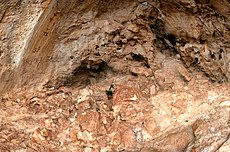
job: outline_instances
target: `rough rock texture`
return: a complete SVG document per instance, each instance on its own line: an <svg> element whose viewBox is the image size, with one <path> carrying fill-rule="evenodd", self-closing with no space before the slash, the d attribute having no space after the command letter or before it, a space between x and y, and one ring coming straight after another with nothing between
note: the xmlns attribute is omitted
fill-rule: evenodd
<svg viewBox="0 0 230 152"><path fill-rule="evenodd" d="M1 151L106 151L116 151L167 152L201 152L205 151L210 152L227 152L229 149L230 125L230 97L229 84L223 85L210 83L202 75L198 74L190 81L194 82L177 89L173 89L166 91L158 91L157 95L144 96L144 92L137 88L132 86L137 82L141 84L141 80L134 77L127 77L123 82L130 82L129 86L125 85L114 86L114 92L113 99L109 99L105 92L108 88L107 82L89 86L83 89L62 87L58 89L45 89L38 91L21 91L13 93L9 93L1 97L0 114L1 114L0 147ZM117 78L120 82L122 83L122 78Z"/></svg>
<svg viewBox="0 0 230 152"><path fill-rule="evenodd" d="M226 152L230 150L230 94L229 90L230 68L230 0L125 0L115 0L111 1L101 0L0 0L0 91L1 95L0 110L0 151L95 151L108 152L112 151L171 152Z"/></svg>
<svg viewBox="0 0 230 152"><path fill-rule="evenodd" d="M3 92L13 88L19 88L26 85L30 85L34 87L38 87L45 84L48 86L78 85L85 85L93 83L94 79L99 79L105 77L110 73L115 76L117 73L141 75L148 77L154 76L154 73L161 68L159 63L157 63L156 55L160 53L180 57L186 67L193 67L204 72L211 80L222 82L229 80L229 34L229 9L230 5L227 0L223 0L217 3L213 1L208 2L204 1L181 0L173 1L118 1L74 1L57 1L53 0L39 1L12 1L1 1L1 18L0 22L1 32L1 86L0 88Z"/></svg>

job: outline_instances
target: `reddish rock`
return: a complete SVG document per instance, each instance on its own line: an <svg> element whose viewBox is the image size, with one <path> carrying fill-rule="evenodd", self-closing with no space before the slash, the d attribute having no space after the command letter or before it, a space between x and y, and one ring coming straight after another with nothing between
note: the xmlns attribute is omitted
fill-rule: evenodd
<svg viewBox="0 0 230 152"><path fill-rule="evenodd" d="M106 129L105 125L99 125L98 130L98 132L96 133L101 134L107 134L107 127Z"/></svg>
<svg viewBox="0 0 230 152"><path fill-rule="evenodd" d="M141 94L139 90L133 87L125 86L118 86L118 87L115 92L113 100L114 105L118 105L122 103L123 102L133 102L137 101L141 98Z"/></svg>
<svg viewBox="0 0 230 152"><path fill-rule="evenodd" d="M97 130L99 122L99 114L95 111L88 111L88 112L81 114L77 119L77 121L83 130L86 130L91 132Z"/></svg>
<svg viewBox="0 0 230 152"><path fill-rule="evenodd" d="M43 128L45 129L39 129L39 128L35 130L32 137L33 141L38 142L39 143L43 141L50 140L52 137L52 132L50 130Z"/></svg>
<svg viewBox="0 0 230 152"><path fill-rule="evenodd" d="M134 132L130 129L128 129L122 133L122 142L126 148L134 148L138 145L137 144L136 138Z"/></svg>
<svg viewBox="0 0 230 152"><path fill-rule="evenodd" d="M121 144L121 137L120 133L115 133L114 137L113 138L113 145L117 146Z"/></svg>
<svg viewBox="0 0 230 152"><path fill-rule="evenodd" d="M135 108L132 104L124 104L121 106L120 113L121 120L131 121L131 120L136 118L137 114L137 110Z"/></svg>
<svg viewBox="0 0 230 152"><path fill-rule="evenodd" d="M92 106L90 104L91 100L86 100L82 102L80 102L80 103L75 105L75 107L78 111L79 114L83 113L85 110L90 108Z"/></svg>
<svg viewBox="0 0 230 152"><path fill-rule="evenodd" d="M41 142L46 140L45 137L43 137L40 130L38 129L37 128L34 132L32 137L33 141L40 143Z"/></svg>
<svg viewBox="0 0 230 152"><path fill-rule="evenodd" d="M159 152L175 152L190 151L194 147L193 152L216 151L220 152L229 151L230 113L230 86L226 83L214 83L208 79L218 82L230 81L230 52L229 48L230 34L229 14L230 0L177 0L173 1L165 0L108 1L104 0L96 1L56 0L23 1L15 0L1 0L0 23L0 146L0 152L7 151L29 151L54 152L58 151L91 152L95 151L106 152L126 151ZM112 83L124 85L119 87L107 89ZM184 128L189 125L193 125L193 129L177 129ZM8 93L7 97L2 97L3 93ZM19 89L17 94L13 89Z"/></svg>
<svg viewBox="0 0 230 152"><path fill-rule="evenodd" d="M127 122L123 121L119 122L121 121L116 120L114 121L113 122L110 128L108 128L108 133L119 132L123 132L129 128L130 126Z"/></svg>
<svg viewBox="0 0 230 152"><path fill-rule="evenodd" d="M72 129L72 131L71 129L69 134L71 141L73 141L73 142L77 141L77 130L76 129Z"/></svg>
<svg viewBox="0 0 230 152"><path fill-rule="evenodd" d="M156 122L156 120L155 119L150 117L151 118L147 118L145 123L144 124L145 127L147 131L150 135L154 135L160 131L160 128Z"/></svg>
<svg viewBox="0 0 230 152"><path fill-rule="evenodd" d="M63 98L62 94L54 94L50 96L49 96L47 100L48 102L56 104L59 106L65 103L66 99ZM36 99L35 97L34 99Z"/></svg>
<svg viewBox="0 0 230 152"><path fill-rule="evenodd" d="M102 135L104 136L101 136L97 138L97 142L100 147L107 147L110 141L110 138L106 135Z"/></svg>

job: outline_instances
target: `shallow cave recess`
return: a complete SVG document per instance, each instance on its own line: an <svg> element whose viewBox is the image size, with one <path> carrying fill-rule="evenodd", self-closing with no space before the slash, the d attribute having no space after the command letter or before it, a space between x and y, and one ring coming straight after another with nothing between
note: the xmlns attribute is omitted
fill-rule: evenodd
<svg viewBox="0 0 230 152"><path fill-rule="evenodd" d="M83 61L82 61L80 66L73 70L70 76L66 78L62 84L62 86L75 87L85 87L89 85L91 85L105 79L107 75L109 72L112 73L114 72L112 68L108 66L106 62L102 60L95 61L91 61L85 60Z"/></svg>
<svg viewBox="0 0 230 152"><path fill-rule="evenodd" d="M142 63L144 64L142 65L148 68L151 68L148 62L148 59L140 54L131 53L132 60L135 61Z"/></svg>
<svg viewBox="0 0 230 152"><path fill-rule="evenodd" d="M150 27L154 34L155 32L156 36L156 39L154 39L154 44L155 42L156 47L160 49L162 53L167 54L171 56L178 54L178 52L176 48L176 44L178 41L177 37L174 35L165 31L164 22L162 20L158 19L156 19L154 23L150 24Z"/></svg>

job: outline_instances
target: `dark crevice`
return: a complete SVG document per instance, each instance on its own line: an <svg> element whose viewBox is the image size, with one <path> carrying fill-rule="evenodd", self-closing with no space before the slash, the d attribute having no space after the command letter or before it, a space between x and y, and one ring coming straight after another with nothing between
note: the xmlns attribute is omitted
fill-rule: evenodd
<svg viewBox="0 0 230 152"><path fill-rule="evenodd" d="M222 55L220 53L219 55L219 60L223 59L222 58Z"/></svg>
<svg viewBox="0 0 230 152"><path fill-rule="evenodd" d="M215 59L215 54L211 51L210 50L210 55L211 59Z"/></svg>
<svg viewBox="0 0 230 152"><path fill-rule="evenodd" d="M78 67L74 70L73 71L71 76L65 79L63 84L64 86L77 87L85 87L92 84L93 83L97 82L106 77L107 71L112 71L112 69L108 66L106 62L102 61L101 61L96 64L88 65L90 64L85 61L83 61L79 67Z"/></svg>
<svg viewBox="0 0 230 152"><path fill-rule="evenodd" d="M206 42L207 41L203 38L201 38L199 39L200 43L201 44L205 44Z"/></svg>
<svg viewBox="0 0 230 152"><path fill-rule="evenodd" d="M176 44L176 37L172 34L167 34L166 33L165 38L169 40L172 45L175 46Z"/></svg>
<svg viewBox="0 0 230 152"><path fill-rule="evenodd" d="M162 36L165 32L164 31L164 24L162 20L158 19L154 22L156 23L150 24L150 28L156 33L156 35L162 38Z"/></svg>
<svg viewBox="0 0 230 152"><path fill-rule="evenodd" d="M195 65L199 63L199 59L196 57L195 56L194 61L192 64L193 65Z"/></svg>
<svg viewBox="0 0 230 152"><path fill-rule="evenodd" d="M133 59L134 60L140 62L141 62L148 68L150 68L150 65L148 63L147 58L143 57L141 54L137 54L131 53L131 55Z"/></svg>
<svg viewBox="0 0 230 152"><path fill-rule="evenodd" d="M132 76L133 76L137 77L138 75L138 74L131 72Z"/></svg>
<svg viewBox="0 0 230 152"><path fill-rule="evenodd" d="M168 33L165 31L164 22L162 20L158 19L154 22L155 23L149 25L150 27L156 35L156 39L154 39L154 42L159 49L162 50L168 50L172 52L169 52L169 54L174 55L178 53L178 52L175 46L176 46L177 39L176 36L170 33Z"/></svg>
<svg viewBox="0 0 230 152"><path fill-rule="evenodd" d="M222 58L222 53L224 52L223 49L220 49L219 52L219 60L223 59Z"/></svg>

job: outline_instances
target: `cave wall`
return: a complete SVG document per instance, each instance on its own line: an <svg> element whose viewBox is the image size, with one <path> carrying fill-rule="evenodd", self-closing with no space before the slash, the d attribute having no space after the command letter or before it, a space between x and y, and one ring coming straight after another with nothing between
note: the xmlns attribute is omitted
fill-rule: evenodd
<svg viewBox="0 0 230 152"><path fill-rule="evenodd" d="M229 12L230 4L228 0L222 0L217 2L213 0L178 0L174 1L170 0L135 0L137 1L129 0L124 1L118 0L113 1L97 0L30 0L22 0L18 1L14 0L4 0L0 2L1 9L0 16L0 92L2 92L27 86L34 88L45 86L52 87L56 87L64 85L74 85L81 81L85 83L89 83L87 77L106 77L109 72L113 74L129 74L149 76L155 76L155 72L161 67L155 59L156 55L160 53L180 59L186 68L194 68L203 72L213 81L220 82L224 82L229 80L230 43L228 43L230 39L230 16Z"/></svg>
<svg viewBox="0 0 230 152"><path fill-rule="evenodd" d="M19 1L1 1L2 14L2 18L0 23L2 40L1 42L1 75L0 88L1 92L5 92L14 88L19 88L28 84L36 85L36 79L39 79L39 82L42 82L41 76L43 75L48 63L47 59L52 51L52 44L53 38L52 34L53 28L56 23L57 9L56 11L57 1L33 1L21 0Z"/></svg>

